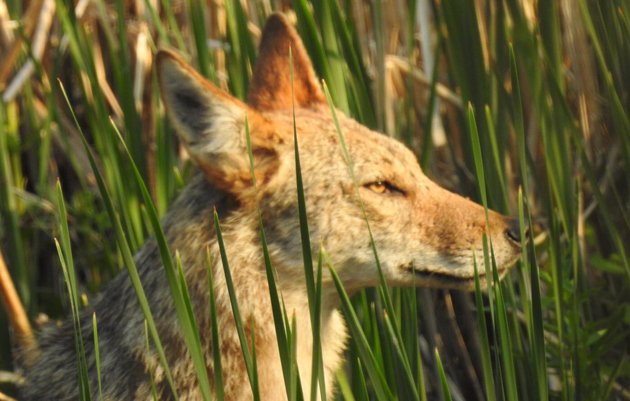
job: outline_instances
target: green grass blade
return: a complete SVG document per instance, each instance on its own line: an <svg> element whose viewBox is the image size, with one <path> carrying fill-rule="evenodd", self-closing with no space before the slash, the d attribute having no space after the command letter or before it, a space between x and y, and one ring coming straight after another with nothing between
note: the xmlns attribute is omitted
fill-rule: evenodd
<svg viewBox="0 0 630 401"><path fill-rule="evenodd" d="M15 283L21 297L22 301L26 306L30 305L30 290L28 274L28 270L26 265L22 235L19 228L19 212L16 198L13 192L15 187L13 171L10 159L10 153L8 141L10 139L8 122L5 113L6 111L4 103L0 103L0 216L3 226L3 237L6 241L6 248L7 262L15 276L14 277Z"/></svg>
<svg viewBox="0 0 630 401"><path fill-rule="evenodd" d="M379 283L378 290L380 298L384 302L387 313L393 319L397 314L394 307L388 287L383 274L377 250L364 206L358 192L358 185L354 171L353 163L344 138L344 135L338 120L332 98L325 82L323 87L333 119L349 174L352 180L357 198L358 198L364 220L365 220L370 241L370 245L373 253L379 278ZM413 382L413 375L410 370L409 356L405 352L399 353L406 378L412 379L408 386L414 391L416 400L419 396L415 390L415 385ZM399 344L403 343L399 322L397 320L389 333L393 335L392 340Z"/></svg>
<svg viewBox="0 0 630 401"><path fill-rule="evenodd" d="M492 362L492 356L490 350L490 343L487 328L486 314L482 297L481 289L476 254L473 260L473 264L475 275L475 295L476 311L481 344L481 356L483 379L484 388L487 401L496 401L497 397L495 388L494 374Z"/></svg>
<svg viewBox="0 0 630 401"><path fill-rule="evenodd" d="M65 252L59 242L56 239L55 242L62 270L66 284L71 307L74 332L75 342L75 348L77 359L77 368L78 396L81 401L91 400L89 376L81 326L81 319L79 310L75 300L78 296L76 287L71 284L72 280L70 277L73 273L74 268L70 269L66 263L66 259Z"/></svg>
<svg viewBox="0 0 630 401"><path fill-rule="evenodd" d="M81 400L91 400L91 395L89 377L89 368L87 363L85 347L83 339L83 330L79 308L79 298L75 268L73 259L68 226L67 221L67 214L60 182L57 182L57 206L59 214L60 242L55 241L61 264L62 270L66 284L71 307L75 339L75 347L77 355L78 372L79 394Z"/></svg>
<svg viewBox="0 0 630 401"><path fill-rule="evenodd" d="M213 215L214 225L217 237L217 242L219 247L220 255L233 314L238 335L248 375L252 389L254 401L260 401L260 395L257 383L257 376L258 376L253 358L252 352L249 347L248 342L243 325L243 321L241 316L235 289L231 273L226 250L219 222L218 214L215 209Z"/></svg>
<svg viewBox="0 0 630 401"><path fill-rule="evenodd" d="M361 325L348 296L338 275L330 263L328 263L329 270L341 299L341 306L348 320L348 324L351 335L358 348L359 353L361 360L365 365L366 369L371 380L378 400L392 400L394 397L385 380L383 372L373 353L369 342L361 328Z"/></svg>
<svg viewBox="0 0 630 401"><path fill-rule="evenodd" d="M94 346L95 365L97 376L98 391L99 399L103 399L102 392L102 384L101 365L99 344L98 333L98 329L97 322L96 313L92 313L92 319Z"/></svg>
<svg viewBox="0 0 630 401"><path fill-rule="evenodd" d="M304 399L301 389L297 389L297 382L293 373L295 362L292 358L291 350L292 346L290 339L292 334L287 332L289 329L287 325L280 298L281 295L276 284L276 274L271 262L271 258L269 252L261 213L258 208L258 223L266 275L269 291L270 301L279 353L288 400ZM249 126L247 118L245 119L245 133L247 149L253 186L256 188L256 179Z"/></svg>
<svg viewBox="0 0 630 401"><path fill-rule="evenodd" d="M77 120L63 85L59 82L61 90L65 98L76 125L81 135L81 140L88 156L89 162L95 177L108 214L114 225L118 245L122 253L125 266L127 270L149 329L150 334L171 390L175 399L178 399L177 393L164 350L160 340L152 313L137 270L129 244L128 239L124 232L119 218L109 194L102 176L96 165L95 159Z"/></svg>
<svg viewBox="0 0 630 401"><path fill-rule="evenodd" d="M434 350L435 354L436 362L439 374L440 383L444 397L446 401L452 401L452 397L450 393L448 382L445 371L440 358L439 353L437 349Z"/></svg>
<svg viewBox="0 0 630 401"><path fill-rule="evenodd" d="M199 70L203 76L213 81L217 73L211 70L210 59L207 44L207 40L208 36L206 31L205 20L206 16L204 4L199 0L187 0L191 24L198 62Z"/></svg>
<svg viewBox="0 0 630 401"><path fill-rule="evenodd" d="M532 368L534 372L536 390L538 399L542 401L549 399L549 393L547 381L547 374L546 351L544 335L544 324L542 291L540 285L540 275L533 242L527 240L527 235L526 230L529 226L529 232L533 232L530 213L525 216L525 209L523 197L523 192L519 190L518 199L520 228L522 255L522 263L528 265L530 270L531 306L531 315L528 323L530 342Z"/></svg>
<svg viewBox="0 0 630 401"><path fill-rule="evenodd" d="M249 73L254 64L255 58L255 52L250 33L247 28L248 22L244 11L240 1L236 0L229 0L224 3L227 21L227 26L229 35L230 51L228 54L230 61L228 64L229 76L230 76L229 85L232 93L241 99L245 99L248 92L250 78Z"/></svg>
<svg viewBox="0 0 630 401"><path fill-rule="evenodd" d="M209 309L211 320L212 343L214 349L221 349L220 330L217 311L213 272L214 261L209 249L206 249L206 254L208 277L209 305ZM221 354L218 352L213 352L214 387L215 399L217 401L223 401L225 397L222 373L222 369Z"/></svg>
<svg viewBox="0 0 630 401"><path fill-rule="evenodd" d="M142 196L146 209L148 218L151 224L158 247L171 293L172 298L185 342L189 350L195 369L203 400L211 400L211 390L206 367L206 363L201 345L201 338L193 311L191 306L191 302L181 267L176 269L163 231L159 221L158 215L150 194L132 157L122 137L118 132L112 120L113 129L119 134L120 142L129 159L136 182L141 191Z"/></svg>

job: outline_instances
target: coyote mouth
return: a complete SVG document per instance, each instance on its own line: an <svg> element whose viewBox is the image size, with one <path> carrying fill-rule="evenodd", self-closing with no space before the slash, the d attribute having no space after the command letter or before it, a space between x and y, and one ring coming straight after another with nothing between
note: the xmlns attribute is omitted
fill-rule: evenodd
<svg viewBox="0 0 630 401"><path fill-rule="evenodd" d="M441 272L421 270L414 269L413 267L405 266L403 270L414 275L418 279L429 284L428 286L432 286L455 289L474 289L475 283L475 276L459 276ZM481 288L485 287L487 282L485 271L479 271L478 275ZM497 274L500 280L504 276L508 269L498 269Z"/></svg>

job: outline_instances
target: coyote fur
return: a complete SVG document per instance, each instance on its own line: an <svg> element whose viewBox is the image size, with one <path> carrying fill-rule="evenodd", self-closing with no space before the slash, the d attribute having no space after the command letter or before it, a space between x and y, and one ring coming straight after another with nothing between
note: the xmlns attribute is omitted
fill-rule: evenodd
<svg viewBox="0 0 630 401"><path fill-rule="evenodd" d="M314 255L323 247L348 293L379 284L379 274L367 228L368 221L384 278L389 285L470 289L474 287L474 255L483 255L483 234L491 238L498 273L502 276L520 255L518 226L514 221L439 187L423 174L412 152L397 141L372 131L336 110L338 123L352 161L354 177L350 174L333 116L298 34L281 14L273 14L266 23L246 105L211 84L172 51L159 51L156 64L165 112L198 171L177 197L162 222L170 249L179 253L201 337L210 384L214 378L213 353L220 352L225 399L231 401L253 399L219 256L211 266L221 344L212 344L206 254L219 255L212 211L218 212L245 333L254 333L261 401L287 400L273 319L259 231L259 215L263 223L278 289L290 320L296 318L297 340L297 364L304 393L309 395L313 341L305 281L297 200L294 143L294 125L297 133L307 216ZM151 400L155 390L160 400L171 399L172 393L156 354L146 349L143 316L129 277L122 273L106 286L101 295L82 315L84 342L92 345L92 312L98 318L102 400ZM149 239L134 257L181 401L202 399L193 365L179 328L156 241ZM37 347L25 369L27 381L22 390L24 400L78 400L77 361L72 322L44 327L37 335ZM329 271L323 272L321 313L321 344L326 393L331 399L334 372L340 368L348 335L338 307L341 303ZM93 400L99 397L93 347L85 346ZM255 174L251 173L245 126L249 131ZM483 278L484 264L480 261L478 269Z"/></svg>

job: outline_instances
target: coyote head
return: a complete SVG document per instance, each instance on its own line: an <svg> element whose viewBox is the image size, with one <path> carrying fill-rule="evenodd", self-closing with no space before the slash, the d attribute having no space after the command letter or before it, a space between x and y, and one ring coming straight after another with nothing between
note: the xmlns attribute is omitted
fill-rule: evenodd
<svg viewBox="0 0 630 401"><path fill-rule="evenodd" d="M257 217L256 209L260 208L274 266L285 275L298 275L303 272L296 188L296 168L294 148L294 123L297 135L311 241L315 251L321 245L330 257L344 284L350 291L378 284L378 273L368 231L368 221L385 279L393 285L411 285L471 289L474 285L474 259L476 255L479 274L483 274L483 236L490 238L498 272L503 274L520 254L519 226L509 219L463 198L439 187L423 174L413 154L399 142L366 128L339 111L335 111L352 163L353 179L340 142L333 116L314 73L311 63L296 32L281 15L276 14L269 19L264 31L247 104L235 99L206 80L172 52L162 50L158 56L158 68L163 98L169 118L193 160L214 187L233 196L240 206L234 212ZM245 131L249 131L255 174L252 178ZM291 49L292 71L289 54Z"/></svg>

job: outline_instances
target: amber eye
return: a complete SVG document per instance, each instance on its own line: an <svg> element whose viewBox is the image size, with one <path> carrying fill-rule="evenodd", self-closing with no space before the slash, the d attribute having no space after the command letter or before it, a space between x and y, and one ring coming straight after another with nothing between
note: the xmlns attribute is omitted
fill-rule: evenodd
<svg viewBox="0 0 630 401"><path fill-rule="evenodd" d="M401 190L387 181L374 181L363 186L366 188L377 194L389 194L404 195L405 193Z"/></svg>
<svg viewBox="0 0 630 401"><path fill-rule="evenodd" d="M374 192L378 194L382 194L387 192L389 191L388 187L385 182L381 181L377 181L369 184L367 184L367 188Z"/></svg>

